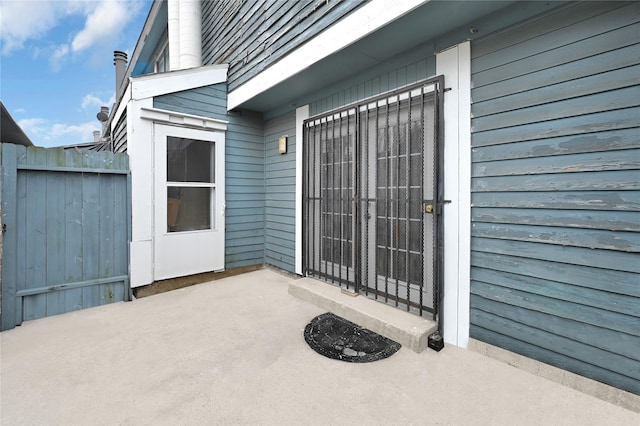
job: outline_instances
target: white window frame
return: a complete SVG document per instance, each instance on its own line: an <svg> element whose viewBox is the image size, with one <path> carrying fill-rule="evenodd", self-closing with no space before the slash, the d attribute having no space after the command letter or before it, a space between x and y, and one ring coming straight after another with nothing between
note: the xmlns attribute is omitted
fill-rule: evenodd
<svg viewBox="0 0 640 426"><path fill-rule="evenodd" d="M216 172L218 165L219 159L216 158L216 152L220 148L216 145L219 143L210 139L197 139L188 137L183 139L188 139L194 141L208 143L211 145L209 162L211 169L211 179L215 182L205 182L187 181L183 182L166 180L166 184L167 192L169 188L208 188L210 196L209 209L209 228L196 230L170 231L170 233L199 232L205 232L213 230L217 230L217 218L215 213L217 205L216 202L216 190L219 185L216 181ZM176 130L176 134L167 136L170 137L183 138L183 135L178 136L179 130ZM168 150L169 141L167 137L165 145L166 150Z"/></svg>
<svg viewBox="0 0 640 426"><path fill-rule="evenodd" d="M171 71L170 70L169 45L168 38L165 31L165 35L163 37L163 42L159 44L159 47L154 55L154 66L153 73L159 73ZM159 63L161 59L164 59L164 69L160 70L159 67Z"/></svg>

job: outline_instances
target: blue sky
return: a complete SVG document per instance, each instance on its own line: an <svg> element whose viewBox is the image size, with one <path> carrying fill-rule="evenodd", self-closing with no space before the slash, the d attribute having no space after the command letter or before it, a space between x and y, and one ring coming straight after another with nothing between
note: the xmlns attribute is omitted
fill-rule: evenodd
<svg viewBox="0 0 640 426"><path fill-rule="evenodd" d="M96 116L102 105L111 107L114 101L115 83L115 68L113 64L113 50L121 50L132 54L152 2L147 0L0 0L0 98L14 119L19 124L35 145L50 147L93 141L93 131L101 128Z"/></svg>

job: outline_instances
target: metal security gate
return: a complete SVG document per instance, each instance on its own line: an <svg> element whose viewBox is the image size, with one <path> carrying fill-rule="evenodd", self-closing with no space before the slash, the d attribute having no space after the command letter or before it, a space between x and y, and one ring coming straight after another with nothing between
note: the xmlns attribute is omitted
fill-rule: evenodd
<svg viewBox="0 0 640 426"><path fill-rule="evenodd" d="M441 132L443 77L438 77L346 108L309 119L304 123L304 274L322 279L356 293L361 293L420 315L431 314L436 319L441 293L441 221L442 191L440 175L439 145L442 140Z"/></svg>

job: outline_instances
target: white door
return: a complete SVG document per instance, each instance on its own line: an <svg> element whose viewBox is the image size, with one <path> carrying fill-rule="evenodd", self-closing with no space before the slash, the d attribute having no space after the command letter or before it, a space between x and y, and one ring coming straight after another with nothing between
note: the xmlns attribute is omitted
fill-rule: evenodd
<svg viewBox="0 0 640 426"><path fill-rule="evenodd" d="M224 177L224 132L215 130L203 130L158 124L154 124L155 181L154 246L154 279L159 280L224 269L225 224L224 212L225 206Z"/></svg>

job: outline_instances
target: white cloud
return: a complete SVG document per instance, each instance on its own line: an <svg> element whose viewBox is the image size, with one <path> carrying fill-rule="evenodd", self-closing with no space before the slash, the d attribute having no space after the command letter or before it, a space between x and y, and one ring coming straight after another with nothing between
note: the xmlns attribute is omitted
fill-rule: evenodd
<svg viewBox="0 0 640 426"><path fill-rule="evenodd" d="M51 30L59 26L67 31L66 38L53 41L56 47L30 46L36 58L44 52L50 52L50 61L54 70L58 71L63 63L63 59L70 54L83 52L96 47L103 47L107 52L117 46L122 32L131 20L135 18L145 4L140 1L124 0L3 0L0 3L0 41L2 45L1 54L6 55L23 48L26 42L45 38ZM66 17L79 17L84 19L83 28L60 26L67 25Z"/></svg>
<svg viewBox="0 0 640 426"><path fill-rule="evenodd" d="M76 125L72 125L56 123L51 126L51 133L52 137L65 137L69 136L72 140L70 143L88 142L93 140L93 131L99 130L99 126L91 122L87 122Z"/></svg>
<svg viewBox="0 0 640 426"><path fill-rule="evenodd" d="M71 44L73 52L79 52L85 50L96 44L102 44L107 40L112 41L120 32L134 15L130 12L128 3L118 1L102 1L98 3L96 8L87 15L84 28L75 36ZM134 7L135 3L128 2Z"/></svg>
<svg viewBox="0 0 640 426"><path fill-rule="evenodd" d="M64 58L69 52L69 45L63 44L54 49L52 55L51 53L50 62L53 70L57 72L61 69Z"/></svg>
<svg viewBox="0 0 640 426"><path fill-rule="evenodd" d="M0 5L0 41L2 44L2 54L6 55L15 50L22 48L25 41L43 36L49 30L55 26L61 13L59 7L61 2L35 2L32 0L3 0Z"/></svg>
<svg viewBox="0 0 640 426"><path fill-rule="evenodd" d="M90 93L86 95L82 98L81 108L84 110L96 110L96 115L102 106L106 106L110 107L115 101L115 98L113 94L107 101L103 100L94 93Z"/></svg>
<svg viewBox="0 0 640 426"><path fill-rule="evenodd" d="M48 147L68 145L83 143L93 141L93 132L100 129L98 121L75 124L52 123L50 120L39 118L19 119L18 124L36 146Z"/></svg>
<svg viewBox="0 0 640 426"><path fill-rule="evenodd" d="M46 132L47 120L39 118L30 118L26 119L20 119L17 123L22 129L29 137L33 136L42 135Z"/></svg>

